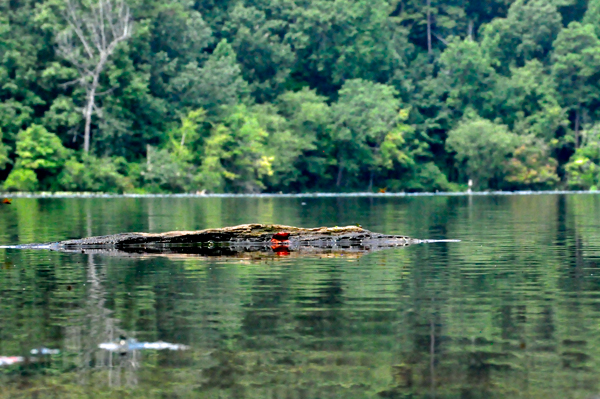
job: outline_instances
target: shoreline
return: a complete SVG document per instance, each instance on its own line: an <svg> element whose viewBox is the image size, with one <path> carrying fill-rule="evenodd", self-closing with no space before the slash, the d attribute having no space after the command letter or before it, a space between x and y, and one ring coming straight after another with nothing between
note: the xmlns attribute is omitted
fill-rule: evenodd
<svg viewBox="0 0 600 399"><path fill-rule="evenodd" d="M414 197L453 196L461 197L476 196L551 195L594 194L600 194L600 190L586 191L550 190L548 191L495 191L451 192L385 193L358 192L354 193L301 193L295 194L273 193L243 194L198 194L192 193L166 194L121 194L86 192L35 192L31 193L23 192L0 192L0 197L17 198L324 198L343 197L350 198L354 197L369 198Z"/></svg>

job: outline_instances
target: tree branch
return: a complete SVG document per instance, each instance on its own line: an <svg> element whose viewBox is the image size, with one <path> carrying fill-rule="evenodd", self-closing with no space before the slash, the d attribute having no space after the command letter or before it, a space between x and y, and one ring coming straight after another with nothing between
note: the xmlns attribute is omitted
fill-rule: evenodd
<svg viewBox="0 0 600 399"><path fill-rule="evenodd" d="M67 0L67 12L65 16L69 24L75 32L85 49L85 50L91 60L93 57L93 53L89 44L81 27L81 20L77 14L77 7L71 0Z"/></svg>
<svg viewBox="0 0 600 399"><path fill-rule="evenodd" d="M133 24L129 8L124 0L95 0L89 7L79 8L80 0L66 0L66 8L64 15L69 27L57 35L58 52L78 70L80 77L61 86L65 87L79 83L86 91L86 104L83 110L85 118L84 151L89 152L91 122L92 114L98 114L102 111L95 104L96 97L112 93L115 88L111 88L104 92L96 92L100 85L100 77L110 57L114 52L119 43L126 40L131 36ZM72 38L72 31L78 37L80 46L76 45ZM82 55L81 47L86 55Z"/></svg>
<svg viewBox="0 0 600 399"><path fill-rule="evenodd" d="M443 38L437 34L433 32L432 33L433 35L445 45L447 46L449 44L448 41L447 41Z"/></svg>

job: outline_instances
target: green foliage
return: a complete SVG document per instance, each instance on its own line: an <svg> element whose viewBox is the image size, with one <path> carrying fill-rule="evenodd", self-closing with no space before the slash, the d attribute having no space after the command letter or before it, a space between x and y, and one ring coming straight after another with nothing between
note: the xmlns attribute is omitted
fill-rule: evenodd
<svg viewBox="0 0 600 399"><path fill-rule="evenodd" d="M191 161L193 157L192 150L194 146L200 138L202 123L205 121L206 113L203 109L191 111L182 119L181 127L171 132L169 146L176 157L183 161Z"/></svg>
<svg viewBox="0 0 600 399"><path fill-rule="evenodd" d="M237 55L237 59L242 68L242 74L246 82L250 83L250 89L255 99L260 102L271 101L281 92L295 61L295 55L289 44L282 41L285 33L285 22L275 18L268 19L264 12L253 7L244 7L241 3L232 8L228 16L224 31Z"/></svg>
<svg viewBox="0 0 600 399"><path fill-rule="evenodd" d="M57 54L57 34L68 26L64 16L65 1L41 0L0 3L0 177L9 178L5 186L44 190L60 189L156 192L193 192L205 189L226 192L363 190L386 186L393 191L453 190L465 181L468 158L456 158L450 133L462 130L473 112L519 138L514 157L509 157L502 172L496 167L478 182L478 188L533 189L568 186L575 179L565 169L583 142L583 128L595 124L600 116L600 2L596 0L492 0L485 2L425 0L276 0L169 2L129 0L135 26L131 38L118 46L101 73L91 129L93 157L86 161L81 155L86 90L77 83L82 63L66 62ZM54 133L62 146L76 151L72 154L37 153L30 162L18 135L36 125ZM58 148L56 143L27 144L28 149ZM103 170L97 158L116 166ZM114 181L113 189L101 181Z"/></svg>
<svg viewBox="0 0 600 399"><path fill-rule="evenodd" d="M3 186L4 190L11 191L30 192L35 191L39 189L39 183L38 178L34 170L22 168L15 167L11 172L8 177L5 181Z"/></svg>
<svg viewBox="0 0 600 399"><path fill-rule="evenodd" d="M29 128L20 132L17 136L17 146L16 150L17 160L15 166L38 171L45 171L49 174L59 171L66 158L67 151L63 146L58 137L54 134L47 131L43 126L34 125Z"/></svg>
<svg viewBox="0 0 600 399"><path fill-rule="evenodd" d="M598 35L600 28L600 1L596 0L589 0L588 4L587 9L583 18L582 23L584 24L588 24L593 25Z"/></svg>
<svg viewBox="0 0 600 399"><path fill-rule="evenodd" d="M430 12L431 27L436 36L432 37L434 47L439 47L443 46L443 42L439 38L451 36L464 36L468 34L469 28L469 19L464 4L459 0L430 0L428 8L428 2L416 0L408 0L403 2L403 12L397 18L401 21L403 25L408 26L410 30L410 35L427 50L427 13Z"/></svg>
<svg viewBox="0 0 600 399"><path fill-rule="evenodd" d="M514 151L513 156L509 162L507 168L507 174L505 178L505 183L511 189L554 189L559 182L559 178L556 172L557 166L556 160L548 156L548 150L544 143L532 137L524 137L518 147Z"/></svg>
<svg viewBox="0 0 600 399"><path fill-rule="evenodd" d="M12 7L10 3L4 2L0 6L0 127L11 141L22 128L34 122L35 109L45 104L44 98L48 93L47 89L40 78L40 70L48 59L37 60L46 48L51 48L51 42L41 32L39 27L32 23L35 12L35 2L25 2L16 7Z"/></svg>
<svg viewBox="0 0 600 399"><path fill-rule="evenodd" d="M405 157L400 148L404 142L398 125L401 118L399 101L395 97L396 92L393 87L358 79L347 80L339 92L339 99L331 108L333 122L332 137L338 169L336 183L339 188L343 183L343 175L344 171L354 177L362 170L367 170L372 172L385 166L389 167L395 161L402 162Z"/></svg>
<svg viewBox="0 0 600 399"><path fill-rule="evenodd" d="M484 28L484 35L482 46L494 61L494 65L503 73L509 73L509 67L523 67L527 62L535 59L545 61L552 48L552 44L562 28L562 18L555 4L546 0L516 0L510 7L507 17L496 19Z"/></svg>
<svg viewBox="0 0 600 399"><path fill-rule="evenodd" d="M461 115L466 109L471 108L483 113L490 112L488 108L496 78L491 59L486 55L479 44L469 38L462 40L456 38L451 40L446 50L440 57L440 73L438 77L439 84L447 90L447 105Z"/></svg>
<svg viewBox="0 0 600 399"><path fill-rule="evenodd" d="M600 73L600 41L597 36L592 25L583 25L573 22L559 34L554 44L552 73L557 85L557 89L563 104L568 107L578 108L583 104L588 104L596 98L598 94L597 74Z"/></svg>
<svg viewBox="0 0 600 399"><path fill-rule="evenodd" d="M504 125L500 125L476 116L467 116L449 133L446 145L448 151L454 152L457 165L462 176L473 181L474 189L499 188L507 170L507 163L519 143L519 138Z"/></svg>
<svg viewBox="0 0 600 399"><path fill-rule="evenodd" d="M196 177L197 169L194 165L179 157L177 153L171 152L166 149L156 149L148 146L147 153L146 163L141 172L141 176L144 188L148 191L153 193L166 192L183 192L194 191L194 182Z"/></svg>
<svg viewBox="0 0 600 399"><path fill-rule="evenodd" d="M67 158L68 152L55 134L48 132L43 126L37 125L32 125L31 127L20 132L17 136L16 153L17 157L14 168L11 172L6 181L4 187L8 190L31 191L38 188L38 183L40 184L39 188L46 189L52 187L54 177L59 173Z"/></svg>
<svg viewBox="0 0 600 399"><path fill-rule="evenodd" d="M0 131L0 170L3 170L7 165L11 163L11 161L8 156L9 154L9 149L7 145L3 143L3 134L1 128Z"/></svg>
<svg viewBox="0 0 600 399"><path fill-rule="evenodd" d="M286 92L278 97L275 104L279 115L285 122L287 133L282 136L268 128L269 136L269 148L274 151L273 175L270 181L274 189L278 186L293 187L298 190L305 186L314 189L323 189L332 179L330 171L335 161L332 161L333 145L330 132L332 123L331 108L327 105L325 97L317 95L315 91L305 88L297 92Z"/></svg>
<svg viewBox="0 0 600 399"><path fill-rule="evenodd" d="M266 141L268 134L260 125L257 117L245 106L239 105L230 109L223 123L215 126L206 141L199 174L200 188L215 192L244 192L248 193L257 192L264 188L262 178L273 174L272 167L273 157L266 155Z"/></svg>
<svg viewBox="0 0 600 399"><path fill-rule="evenodd" d="M495 109L501 111L503 122L520 134L532 134L549 142L554 138L557 130L561 127L569 126L564 110L558 105L555 83L545 72L542 63L536 59L528 62L523 67L513 69L510 77L503 77L499 78L494 94Z"/></svg>
<svg viewBox="0 0 600 399"><path fill-rule="evenodd" d="M598 190L600 187L600 130L598 126L595 126L583 134L584 138L584 143L571 157L565 167L567 174L567 183L569 188L579 190Z"/></svg>
<svg viewBox="0 0 600 399"><path fill-rule="evenodd" d="M48 110L44 115L43 120L43 125L54 131L70 129L77 127L82 122L83 118L81 112L78 112L73 102L73 99L62 95L54 100Z"/></svg>
<svg viewBox="0 0 600 399"><path fill-rule="evenodd" d="M316 149L315 142L315 135L304 135L300 132L294 131L287 120L279 114L274 106L268 105L257 107L254 111L260 126L264 128L267 134L265 151L270 162L270 166L272 171L267 180L268 184L273 187L280 187L288 189L300 178L301 171L298 166L301 159L309 152Z"/></svg>
<svg viewBox="0 0 600 399"><path fill-rule="evenodd" d="M431 162L413 164L405 172L401 174L401 178L391 179L385 180L384 187L390 192L429 192L440 191L445 192L458 191L457 186L449 183L446 177L435 163Z"/></svg>
<svg viewBox="0 0 600 399"><path fill-rule="evenodd" d="M363 1L333 0L299 1L289 12L289 18L294 22L290 26L286 38L296 51L298 63L294 71L295 74L323 92L330 92L337 86L341 85L345 80L359 78L377 81L385 80L390 74L394 58L393 48L389 45L392 34L388 20L389 4L386 0Z"/></svg>
<svg viewBox="0 0 600 399"><path fill-rule="evenodd" d="M222 39L201 69L195 61L188 64L178 77L172 78L171 87L172 95L178 99L182 106L195 109L201 108L206 109L209 115L214 118L225 108L236 104L245 97L248 91L248 86L241 75L241 69L236 60L236 53L228 42Z"/></svg>
<svg viewBox="0 0 600 399"><path fill-rule="evenodd" d="M125 176L127 173L127 163L124 158L120 157L112 158L99 158L89 155L84 155L80 161L73 157L67 160L62 171L58 176L58 183L61 190L68 191L105 192L123 193L131 190L133 186L129 178Z"/></svg>

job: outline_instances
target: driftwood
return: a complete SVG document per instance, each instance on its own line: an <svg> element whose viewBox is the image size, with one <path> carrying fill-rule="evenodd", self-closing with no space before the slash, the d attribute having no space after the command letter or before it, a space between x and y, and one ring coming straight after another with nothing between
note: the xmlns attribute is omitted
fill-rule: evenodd
<svg viewBox="0 0 600 399"><path fill-rule="evenodd" d="M400 247L431 241L414 239L404 236L375 233L357 226L335 227L303 228L281 225L247 224L231 227L193 231L175 231L163 233L124 233L112 235L92 237L40 244L30 244L10 247L24 249L46 249L64 252L99 253L110 255L147 255L182 256L188 255L197 256L239 256L243 253L256 253L286 255L294 253L298 255L359 254L387 248Z"/></svg>

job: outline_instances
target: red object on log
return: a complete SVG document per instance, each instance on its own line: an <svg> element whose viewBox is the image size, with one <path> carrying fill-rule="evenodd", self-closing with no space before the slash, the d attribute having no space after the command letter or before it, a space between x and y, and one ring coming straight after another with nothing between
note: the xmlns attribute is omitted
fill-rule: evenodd
<svg viewBox="0 0 600 399"><path fill-rule="evenodd" d="M288 232L279 232L274 234L271 240L272 242L279 241L285 241L289 239L290 233Z"/></svg>

